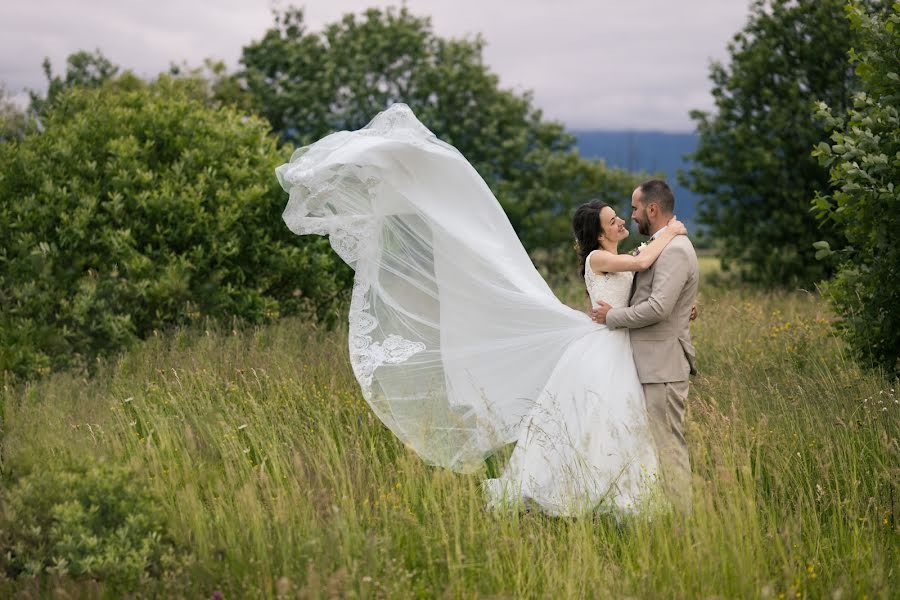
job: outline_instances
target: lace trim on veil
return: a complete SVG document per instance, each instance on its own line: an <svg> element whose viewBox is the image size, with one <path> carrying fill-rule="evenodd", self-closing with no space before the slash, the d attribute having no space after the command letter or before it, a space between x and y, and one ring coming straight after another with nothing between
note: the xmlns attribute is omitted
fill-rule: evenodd
<svg viewBox="0 0 900 600"><path fill-rule="evenodd" d="M390 334L381 340L376 340L371 333L377 329L378 321L369 311L371 307L369 294L371 283L367 270L367 252L377 249L376 237L380 229L380 219L372 215L318 217L308 216L312 212L321 212L330 195L337 191L339 180L342 189L346 189L349 181L355 179L353 189L361 191L372 201L378 182L373 178L362 180L355 177L348 166L329 173L326 179L313 182L309 171L297 170L286 177L295 185L290 194L292 204L285 212L284 219L289 228L298 235L307 234L327 235L331 246L340 257L357 272L352 291L349 313L349 352L352 368L367 401L373 400L372 387L375 370L382 365L403 363L416 354L426 350L425 343L408 340L397 334Z"/></svg>
<svg viewBox="0 0 900 600"><path fill-rule="evenodd" d="M396 334L390 334L380 342L376 341L368 334L376 329L378 324L377 320L366 310L369 306L368 292L370 285L365 279L357 277L353 290L349 315L350 345L350 357L353 370L362 387L364 397L368 400L372 399L372 383L375 369L386 364L401 364L414 355L427 349L424 343L408 340Z"/></svg>

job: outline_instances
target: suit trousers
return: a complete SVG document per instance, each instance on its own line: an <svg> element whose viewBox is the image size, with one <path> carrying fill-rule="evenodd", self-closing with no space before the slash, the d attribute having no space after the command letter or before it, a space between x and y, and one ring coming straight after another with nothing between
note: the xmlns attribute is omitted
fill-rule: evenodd
<svg viewBox="0 0 900 600"><path fill-rule="evenodd" d="M664 383L644 383L643 387L651 432L656 445L659 460L660 476L665 494L678 509L685 513L691 513L691 472L689 456L684 434L684 418L689 386L688 380Z"/></svg>

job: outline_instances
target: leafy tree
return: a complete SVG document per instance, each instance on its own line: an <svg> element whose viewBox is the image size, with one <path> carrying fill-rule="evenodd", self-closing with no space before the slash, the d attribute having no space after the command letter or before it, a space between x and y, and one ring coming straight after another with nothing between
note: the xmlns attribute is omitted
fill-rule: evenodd
<svg viewBox="0 0 900 600"><path fill-rule="evenodd" d="M856 354L869 364L883 367L895 376L900 375L900 248L897 244L897 233L900 229L900 92L900 1L894 4L891 12L883 17L870 14L858 1L846 7L850 23L859 36L859 47L850 52L850 59L861 82L861 91L855 94L850 108L847 112L820 102L815 113L831 133L830 142L820 142L812 154L829 170L833 193L816 195L812 210L823 221L837 226L850 245L837 255L843 259L838 275L826 288L837 311L843 318L839 325ZM828 244L823 240L817 244L820 258L832 254Z"/></svg>
<svg viewBox="0 0 900 600"><path fill-rule="evenodd" d="M441 138L459 148L493 190L528 250L564 246L571 242L570 219L574 205L599 195L612 202L627 201L636 182L634 174L606 168L602 162L581 159L575 152L575 139L558 123L544 120L541 111L533 107L531 95L501 89L497 78L482 61L483 39L444 39L433 34L429 18L414 16L405 9L369 10L360 16L349 14L318 33L307 31L301 10L291 9L277 15L274 26L261 38L242 49L242 69L236 76L242 86L255 100L255 105L287 142L304 146L334 131L361 128L379 111L399 100L408 104L424 124Z"/></svg>
<svg viewBox="0 0 900 600"><path fill-rule="evenodd" d="M60 92L44 115L45 132L26 135L23 140L0 143L0 362L0 370L24 376L93 361L169 325L203 317L238 317L255 322L286 314L332 315L333 300L348 287L352 272L333 256L324 238L293 236L279 219L286 200L273 172L290 154L280 149L266 122L225 107L209 107L196 98L194 84L164 76L150 85L128 74L92 88L70 87Z"/></svg>
<svg viewBox="0 0 900 600"><path fill-rule="evenodd" d="M206 58L200 67L192 67L186 63L170 65L169 75L182 80L182 85L193 88L192 95L212 106L230 106L247 114L252 114L260 112L254 97L245 90L238 79L228 72L226 65L223 61Z"/></svg>
<svg viewBox="0 0 900 600"><path fill-rule="evenodd" d="M2 82L0 82L0 141L11 139L20 139L25 133L27 122L26 114L9 99L8 93Z"/></svg>
<svg viewBox="0 0 900 600"><path fill-rule="evenodd" d="M228 105L247 113L259 112L253 97L242 87L238 79L229 73L223 61L206 58L200 66L192 67L185 62L171 64L168 71L169 77L181 80L180 89L199 100L203 100L211 106ZM69 55L66 60L66 70L64 75L54 75L49 58L45 58L42 64L48 86L47 94L42 96L36 91L30 91L31 102L30 109L37 112L46 111L61 92L72 87L95 88L124 75L134 77L133 73L111 62L98 48L93 52L81 50Z"/></svg>
<svg viewBox="0 0 900 600"><path fill-rule="evenodd" d="M844 0L755 0L748 23L729 43L730 64L714 63L711 68L715 112L691 111L699 132L698 150L690 157L694 164L683 177L683 182L700 195L698 218L720 242L724 266L737 262L747 278L769 284L812 284L830 273L825 264L814 260L812 243L820 239L835 243L840 239L831 226L821 228L809 211L809 199L816 191L828 189L828 172L810 155L809 149L824 137L824 127L810 115L814 101L821 100L838 111L844 111L857 84L845 57L854 37L843 11Z"/></svg>
<svg viewBox="0 0 900 600"><path fill-rule="evenodd" d="M115 77L119 72L119 67L114 64L98 49L93 52L79 51L69 55L66 62L66 71L64 77L54 75L49 58L44 59L42 67L48 82L48 90L46 96L42 97L36 92L30 92L31 100L31 109L39 113L44 112L61 92L70 87L99 87L105 82Z"/></svg>

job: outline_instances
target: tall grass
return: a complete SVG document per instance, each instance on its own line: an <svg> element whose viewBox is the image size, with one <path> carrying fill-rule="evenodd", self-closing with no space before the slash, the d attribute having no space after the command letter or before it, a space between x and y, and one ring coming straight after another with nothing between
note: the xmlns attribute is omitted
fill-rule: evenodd
<svg viewBox="0 0 900 600"><path fill-rule="evenodd" d="M856 367L829 332L830 313L822 300L810 293L766 293L733 286L704 286L693 332L702 372L693 380L689 400L688 435L693 471L694 512L689 516L672 514L617 523L607 518L554 519L534 513L500 516L483 512L477 486L487 473L464 476L425 465L386 430L363 402L347 359L346 326L330 333L295 319L243 332L220 327L176 332L152 338L90 379L63 373L23 387L4 389L3 478L9 486L23 473L83 460L127 465L163 510L168 533L181 549L184 565L173 577L148 581L142 594L207 596L219 590L226 598L350 596L359 597L588 597L869 598L897 595L900 539L900 406L891 382ZM102 593L105 583L91 584L58 574L42 584L68 591ZM35 580L0 581L0 592L38 593ZM574 282L559 291L574 307L587 308L583 290Z"/></svg>

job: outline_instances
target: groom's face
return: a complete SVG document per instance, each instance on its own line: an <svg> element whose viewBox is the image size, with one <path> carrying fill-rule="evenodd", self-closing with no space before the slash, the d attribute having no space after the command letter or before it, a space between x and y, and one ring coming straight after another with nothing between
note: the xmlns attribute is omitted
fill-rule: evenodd
<svg viewBox="0 0 900 600"><path fill-rule="evenodd" d="M648 218L646 206L641 201L641 192L639 188L636 188L632 195L632 219L638 226L638 230L641 235L651 235L649 218Z"/></svg>

